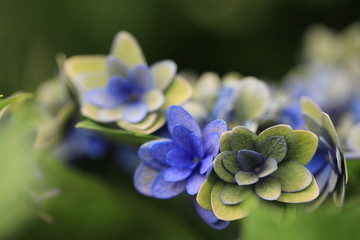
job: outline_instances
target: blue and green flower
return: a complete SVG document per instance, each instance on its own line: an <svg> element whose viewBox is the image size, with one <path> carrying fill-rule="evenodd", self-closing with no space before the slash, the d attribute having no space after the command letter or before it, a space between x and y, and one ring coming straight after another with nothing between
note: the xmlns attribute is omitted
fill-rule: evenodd
<svg viewBox="0 0 360 240"><path fill-rule="evenodd" d="M166 121L166 111L172 104L181 104L191 97L192 91L190 84L183 78L177 75L176 76L177 66L172 60L164 60L149 66L146 62L141 49L139 45L133 36L127 32L119 32L116 36L111 49L110 55L106 56L102 55L78 56L74 56L66 60L64 65L66 74L73 84L76 89L81 105L81 112L84 116L101 123L115 123L120 127L133 132L151 133L163 126Z"/></svg>

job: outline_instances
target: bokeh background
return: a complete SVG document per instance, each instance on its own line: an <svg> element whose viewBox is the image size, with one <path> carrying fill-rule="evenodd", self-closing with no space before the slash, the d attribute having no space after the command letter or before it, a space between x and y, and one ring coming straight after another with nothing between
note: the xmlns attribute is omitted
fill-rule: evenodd
<svg viewBox="0 0 360 240"><path fill-rule="evenodd" d="M199 72L214 71L223 74L230 71L238 71L245 75L252 75L265 80L280 81L285 74L301 60L300 54L304 33L309 27L317 23L323 24L335 30L340 30L360 19L360 0L306 0L302 1L272 0L171 0L106 0L102 1L84 0L66 0L58 1L36 0L0 0L0 90L5 96L19 90L34 91L41 82L54 76L58 72L55 57L59 52L68 56L82 54L105 54L109 52L113 37L119 30L127 30L137 38L149 63L164 59L173 59L178 65L179 69L193 69ZM166 201L148 198L136 192L132 183L132 173L119 168L114 162L104 160L85 167L72 168L54 160L46 164L49 185L59 187L62 193L55 198L39 203L54 218L54 222L50 224L37 217L24 217L26 223L17 228L9 239L192 239L235 239L238 235L238 226L235 222L227 230L219 231L211 229L196 214L189 198L183 197Z"/></svg>

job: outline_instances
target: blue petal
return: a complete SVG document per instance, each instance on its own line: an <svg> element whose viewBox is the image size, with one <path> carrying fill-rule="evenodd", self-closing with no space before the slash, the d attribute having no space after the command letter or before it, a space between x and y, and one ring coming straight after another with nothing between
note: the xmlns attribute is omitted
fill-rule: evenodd
<svg viewBox="0 0 360 240"><path fill-rule="evenodd" d="M118 76L126 77L128 73L128 67L120 60L114 56L108 56L106 59L106 65L109 78L110 77L117 75Z"/></svg>
<svg viewBox="0 0 360 240"><path fill-rule="evenodd" d="M214 158L212 155L208 155L206 158L202 159L200 163L201 163L199 172L200 174L204 174L211 168Z"/></svg>
<svg viewBox="0 0 360 240"><path fill-rule="evenodd" d="M200 138L193 133L190 136L190 140L192 152L200 159L204 157L204 149L203 144Z"/></svg>
<svg viewBox="0 0 360 240"><path fill-rule="evenodd" d="M108 94L113 97L117 99L122 102L124 102L128 100L128 97L131 92L133 92L133 87L129 81L119 76L112 76L110 80L107 87Z"/></svg>
<svg viewBox="0 0 360 240"><path fill-rule="evenodd" d="M144 64L139 64L130 70L128 74L128 78L134 87L142 92L144 92L152 88L153 88L153 81L151 72L148 66Z"/></svg>
<svg viewBox="0 0 360 240"><path fill-rule="evenodd" d="M166 156L167 152L163 152L164 156L163 159L160 152L160 156L156 155L159 151L160 150L155 150L155 156L154 154L151 150L155 144L156 145L158 149L159 145L162 151L164 148L160 146L166 146L171 145L172 147L172 141L168 140L166 140L160 139L162 140L158 140L150 141L142 145L139 150L138 153L139 158L145 163L150 166L156 169L161 170L165 167L167 166L166 161Z"/></svg>
<svg viewBox="0 0 360 240"><path fill-rule="evenodd" d="M167 169L164 171L164 180L166 181L173 182L177 182L185 179L192 173L192 169L186 168L176 168L172 167Z"/></svg>
<svg viewBox="0 0 360 240"><path fill-rule="evenodd" d="M161 172L156 178L153 183L152 188L152 193L154 197L164 199L171 198L181 193L185 190L185 187L186 181L174 182L165 181L163 177L163 172Z"/></svg>
<svg viewBox="0 0 360 240"><path fill-rule="evenodd" d="M325 163L326 164L325 154L323 151L317 150L317 151L309 163L305 166L313 175L317 174L318 171L324 168Z"/></svg>
<svg viewBox="0 0 360 240"><path fill-rule="evenodd" d="M179 148L174 148L176 149L172 149L167 155L167 159L166 160L168 164L174 167L180 168L184 168L189 167L194 163L194 156L193 156L188 152L183 150Z"/></svg>
<svg viewBox="0 0 360 240"><path fill-rule="evenodd" d="M147 113L147 107L145 103L141 101L136 102L132 103L125 105L124 114L124 119L129 122L132 123L137 123L144 119Z"/></svg>
<svg viewBox="0 0 360 240"><path fill-rule="evenodd" d="M172 136L173 138L174 144L178 147L186 151L191 152L192 148L191 143L191 136L192 132L189 129L182 125L176 125L173 130Z"/></svg>
<svg viewBox="0 0 360 240"><path fill-rule="evenodd" d="M171 135L172 135L175 126L179 124L182 125L188 129L199 137L201 137L201 130L195 120L186 110L179 106L175 105L174 105L170 107L170 108L167 115L168 123L168 129Z"/></svg>
<svg viewBox="0 0 360 240"><path fill-rule="evenodd" d="M200 206L199 205L194 198L194 202L195 208L200 217L209 225L214 228L220 230L225 228L231 223L228 221L224 221L217 218L212 211L208 210L205 209Z"/></svg>
<svg viewBox="0 0 360 240"><path fill-rule="evenodd" d="M141 193L148 196L152 196L152 187L154 180L158 177L159 173L159 171L143 163L139 165L139 166L136 170L134 176L134 184L136 189Z"/></svg>
<svg viewBox="0 0 360 240"><path fill-rule="evenodd" d="M167 159L167 155L170 151L174 149L175 147L172 140L162 140L156 142L151 146L150 150L152 157L153 157L162 164L168 166Z"/></svg>
<svg viewBox="0 0 360 240"><path fill-rule="evenodd" d="M319 191L322 192L324 188L327 184L329 180L331 173L332 169L330 165L326 165L323 169L319 171L317 175L315 175L315 178L319 188Z"/></svg>
<svg viewBox="0 0 360 240"><path fill-rule="evenodd" d="M206 178L206 176L201 174L195 173L187 180L186 189L186 190L188 194L193 195L197 194L201 186L205 180Z"/></svg>
<svg viewBox="0 0 360 240"><path fill-rule="evenodd" d="M117 107L122 104L122 101L123 100L112 97L108 92L106 88L98 88L85 93L85 99L90 103L100 108L113 108Z"/></svg>
<svg viewBox="0 0 360 240"><path fill-rule="evenodd" d="M204 141L204 150L206 155L210 154L211 155L214 157L218 155L220 148L220 135L216 132L212 132L214 133L209 134L205 140Z"/></svg>
<svg viewBox="0 0 360 240"><path fill-rule="evenodd" d="M224 122L226 121L220 120L219 119L211 122L204 128L202 132L203 140L203 141L211 134L215 132L219 134L219 136L224 132L227 130L227 124Z"/></svg>

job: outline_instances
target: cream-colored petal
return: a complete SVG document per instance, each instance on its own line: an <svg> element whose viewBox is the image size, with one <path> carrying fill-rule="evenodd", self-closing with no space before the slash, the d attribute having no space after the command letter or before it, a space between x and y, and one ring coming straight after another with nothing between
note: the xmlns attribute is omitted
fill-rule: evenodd
<svg viewBox="0 0 360 240"><path fill-rule="evenodd" d="M177 65L173 61L169 60L163 60L152 65L151 70L154 81L154 83L155 87L160 89L163 90L167 88L175 76L175 74L177 69Z"/></svg>
<svg viewBox="0 0 360 240"><path fill-rule="evenodd" d="M129 68L131 68L138 64L145 63L145 59L142 52L141 48L138 43L136 39L129 33L125 31L120 31L115 37L112 46L111 50L111 54L115 55L118 59L122 60Z"/></svg>

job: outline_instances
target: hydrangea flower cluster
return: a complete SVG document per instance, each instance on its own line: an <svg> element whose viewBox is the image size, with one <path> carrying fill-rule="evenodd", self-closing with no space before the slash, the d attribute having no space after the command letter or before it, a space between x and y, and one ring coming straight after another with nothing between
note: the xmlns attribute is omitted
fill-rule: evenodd
<svg viewBox="0 0 360 240"><path fill-rule="evenodd" d="M353 66L360 63L360 59L354 56L343 64L340 60L346 57L345 50L327 59L323 49L317 49L315 44L308 45L321 55L308 54L308 62L304 65L305 75L294 70L285 80L284 91L270 88L266 83L254 77L244 77L237 73L230 73L221 78L216 73L208 72L201 75L200 79L187 83L186 76L177 74L177 66L172 60L163 60L149 66L146 62L139 44L129 32L119 32L115 38L109 55L74 56L67 59L61 65L65 78L70 81L67 87L56 78L39 88L36 104L44 116L38 125L36 148L49 149L56 145L65 158L99 159L122 154L119 164L131 170L138 157L141 161L133 177L135 188L144 195L161 199L169 199L186 192L193 199L196 211L206 223L219 230L228 226L230 221L241 219L250 214L251 205L266 203L282 207L291 204L302 203L312 209L318 207L331 194L336 206L340 207L344 204L345 188L348 178L346 160L349 156L360 159L360 130L359 85L350 75L356 79L360 74ZM120 141L138 144L139 148L137 153L130 148L122 151L126 144L116 145L111 137ZM76 126L89 129L73 129L73 121L79 119L76 100L79 104L79 112L87 119ZM0 118L12 98L0 101ZM332 47L346 39L328 40ZM76 97L75 102L68 93L69 87ZM326 92L320 95L318 88L322 88ZM342 79L347 79L348 86L344 86ZM68 137L63 133L70 129ZM329 111L329 115L322 110Z"/></svg>

